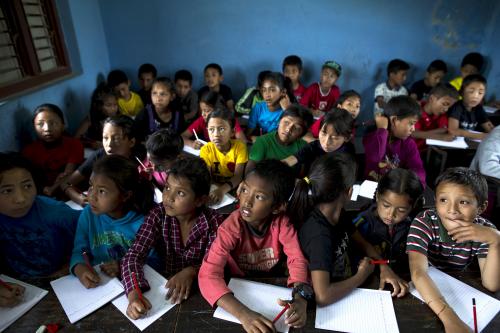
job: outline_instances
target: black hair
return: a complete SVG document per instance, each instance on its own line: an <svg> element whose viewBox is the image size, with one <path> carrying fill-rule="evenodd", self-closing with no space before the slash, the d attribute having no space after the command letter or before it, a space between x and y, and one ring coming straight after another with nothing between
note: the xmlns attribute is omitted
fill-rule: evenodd
<svg viewBox="0 0 500 333"><path fill-rule="evenodd" d="M458 100L459 96L458 92L451 84L447 83L441 83L432 88L429 94L429 96L433 95L438 98L447 97L454 98L452 99Z"/></svg>
<svg viewBox="0 0 500 333"><path fill-rule="evenodd" d="M37 190L42 188L40 182L42 178L41 171L37 168L26 158L22 154L18 152L0 152L0 182L2 181L3 173L10 170L18 168L20 169L24 169L30 173L35 183Z"/></svg>
<svg viewBox="0 0 500 333"><path fill-rule="evenodd" d="M302 119L304 123L303 127L303 133L300 135L302 136L306 134L309 128L312 124L314 120L314 119L310 111L305 107L301 105L294 103L295 104L290 104L290 106L285 110L284 111L280 119L282 119L287 116L290 117L294 117Z"/></svg>
<svg viewBox="0 0 500 333"><path fill-rule="evenodd" d="M435 59L437 60L433 60L428 66L426 70L426 71L431 74L440 71L444 72L446 74L448 70L446 63L443 60L439 59Z"/></svg>
<svg viewBox="0 0 500 333"><path fill-rule="evenodd" d="M218 70L219 75L223 76L223 71L221 66L219 64L215 63L211 63L207 65L206 65L204 69L204 72L211 68L216 70L217 72Z"/></svg>
<svg viewBox="0 0 500 333"><path fill-rule="evenodd" d="M177 71L174 76L174 82L176 82L179 80L188 81L192 86L193 77L190 71L183 69L178 71Z"/></svg>
<svg viewBox="0 0 500 333"><path fill-rule="evenodd" d="M93 167L93 174L97 174L105 176L113 181L122 194L130 193L130 197L126 202L123 209L128 212L132 210L142 214L147 214L154 205L154 191L153 186L150 181L140 176L137 166L134 162L127 158L119 155L106 155L96 161Z"/></svg>
<svg viewBox="0 0 500 333"><path fill-rule="evenodd" d="M396 73L400 71L405 71L409 70L410 67L408 63L400 59L394 59L390 61L387 67L387 73L388 77L391 73Z"/></svg>
<svg viewBox="0 0 500 333"><path fill-rule="evenodd" d="M262 80L260 85L259 88L260 89L264 81L269 81L275 84L279 87L280 90L285 90L291 102L294 103L296 102L296 98L293 94L292 82L291 81L288 77L285 77L282 73L276 72L267 72L262 76Z"/></svg>
<svg viewBox="0 0 500 333"><path fill-rule="evenodd" d="M485 177L478 172L474 170L464 167L455 167L446 169L443 173L438 176L435 183L436 189L442 183L447 183L456 184L467 187L473 191L479 206L483 206L487 200L488 196L488 186Z"/></svg>
<svg viewBox="0 0 500 333"><path fill-rule="evenodd" d="M133 139L137 139L136 127L133 119L125 115L117 115L115 116L106 118L103 125L110 124L114 126L119 127L121 128L124 136L131 140Z"/></svg>
<svg viewBox="0 0 500 333"><path fill-rule="evenodd" d="M62 111L57 105L49 103L38 105L35 109L32 120L34 121L37 115L41 113L46 111L51 112L58 116L63 124L65 123L64 119L64 115Z"/></svg>
<svg viewBox="0 0 500 333"><path fill-rule="evenodd" d="M385 192L390 191L400 195L406 195L410 198L410 203L413 207L412 211L420 210L423 197L423 193L424 189L419 178L413 171L400 168L396 168L388 171L387 173L383 175L378 184L377 189L377 195L384 195Z"/></svg>
<svg viewBox="0 0 500 333"><path fill-rule="evenodd" d="M479 73L480 72L481 72L483 68L484 62L484 58L480 53L476 52L471 52L464 56L461 63L461 68L467 65L471 65L475 67Z"/></svg>
<svg viewBox="0 0 500 333"><path fill-rule="evenodd" d="M208 116L206 122L208 127L209 120L213 118L218 118L227 121L229 124L231 129L233 129L235 125L235 120L234 113L228 110L227 108L223 107L216 107Z"/></svg>
<svg viewBox="0 0 500 333"><path fill-rule="evenodd" d="M292 220L293 224L298 227L304 223L307 216L316 205L323 203L331 203L337 200L351 188L355 182L357 165L354 159L351 155L344 153L327 153L316 160L312 165L307 178L305 177L297 181L291 201L289 216Z"/></svg>
<svg viewBox="0 0 500 333"><path fill-rule="evenodd" d="M340 108L334 108L327 113L323 118L320 123L320 129L323 129L324 126L333 126L337 135L345 137L348 141L351 137L354 124L354 120L351 114L347 110Z"/></svg>
<svg viewBox="0 0 500 333"><path fill-rule="evenodd" d="M353 90L346 90L348 91L344 91L339 97L336 102L336 105L340 105L350 98L355 97L359 99L361 102L361 96L357 91Z"/></svg>
<svg viewBox="0 0 500 333"><path fill-rule="evenodd" d="M286 203L289 199L293 192L295 183L295 178L293 170L287 165L279 160L270 159L268 160L263 160L256 163L255 168L248 172L245 176L245 180L252 174L264 180L272 188L273 200L273 206L277 206Z"/></svg>
<svg viewBox="0 0 500 333"><path fill-rule="evenodd" d="M151 73L155 79L156 75L157 77L157 70L155 66L149 63L145 63L141 65L138 70L138 77L142 76L140 75L146 73Z"/></svg>
<svg viewBox="0 0 500 333"><path fill-rule="evenodd" d="M388 117L395 116L399 119L403 119L413 116L421 117L421 109L417 101L411 97L406 95L395 96L395 97L391 98L384 109L384 115Z"/></svg>
<svg viewBox="0 0 500 333"><path fill-rule="evenodd" d="M157 77L159 78L155 78L152 84L152 87L157 84L161 84L164 85L171 94L175 94L175 88L173 83L169 78L165 77Z"/></svg>
<svg viewBox="0 0 500 333"><path fill-rule="evenodd" d="M174 131L169 128L164 128L157 131L150 135L145 144L147 152L154 158L164 160L173 160L179 156L183 152L184 143L180 135Z"/></svg>
<svg viewBox="0 0 500 333"><path fill-rule="evenodd" d="M114 88L122 83L128 83L129 81L127 76L124 71L120 70L113 70L108 74L107 78L107 82L110 87Z"/></svg>
<svg viewBox="0 0 500 333"><path fill-rule="evenodd" d="M195 194L196 198L209 194L211 182L211 178L209 170L204 160L198 157L190 156L186 156L185 158L177 159L171 167L169 171L169 177L184 178L189 181L191 188Z"/></svg>
<svg viewBox="0 0 500 333"><path fill-rule="evenodd" d="M259 72L257 79L257 89L261 89L260 88L262 85L263 81L267 74L271 73L271 71L269 70L266 70Z"/></svg>
<svg viewBox="0 0 500 333"><path fill-rule="evenodd" d="M463 92L467 86L475 82L477 82L482 83L486 88L487 84L487 81L485 77L480 74L473 74L466 76L463 80L460 90L460 93L463 94Z"/></svg>
<svg viewBox="0 0 500 333"><path fill-rule="evenodd" d="M103 82L99 84L92 94L91 101L91 105L89 115L90 113L90 120L91 126L95 125L101 127L101 122L108 117L102 112L102 108L104 104L104 100L109 97L113 97L116 98L116 96L113 91L113 90L110 86Z"/></svg>
<svg viewBox="0 0 500 333"><path fill-rule="evenodd" d="M302 71L303 64L301 59L299 56L295 55L290 55L286 57L285 57L282 64L282 68L283 72L285 70L285 66L295 66L300 70L298 71Z"/></svg>
<svg viewBox="0 0 500 333"><path fill-rule="evenodd" d="M199 100L200 104L202 102L206 104L215 109L217 107L221 107L224 105L222 97L220 94L214 91L207 91L200 96Z"/></svg>

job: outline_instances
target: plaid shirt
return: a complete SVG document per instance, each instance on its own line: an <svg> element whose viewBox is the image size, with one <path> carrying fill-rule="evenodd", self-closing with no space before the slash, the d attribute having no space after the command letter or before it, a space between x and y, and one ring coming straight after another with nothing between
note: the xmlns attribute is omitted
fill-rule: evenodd
<svg viewBox="0 0 500 333"><path fill-rule="evenodd" d="M132 272L136 272L137 280L139 287L144 291L149 289L149 285L144 276L143 266L150 251L153 247L157 248L159 252L163 254L165 259L165 270L168 276L176 273L189 266L199 267L201 265L203 258L209 249L216 236L217 229L223 220L223 216L211 209L207 208L203 208L188 236L185 247L182 242L181 235L181 229L178 220L174 217L166 215L163 205L160 204L149 212L137 233L135 241L121 261L121 268L123 283L127 294L134 289L134 285L132 277Z"/></svg>

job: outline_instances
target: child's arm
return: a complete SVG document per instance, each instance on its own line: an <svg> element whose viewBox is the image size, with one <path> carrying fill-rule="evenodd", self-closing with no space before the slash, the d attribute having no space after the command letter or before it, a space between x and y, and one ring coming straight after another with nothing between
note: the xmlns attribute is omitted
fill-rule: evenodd
<svg viewBox="0 0 500 333"><path fill-rule="evenodd" d="M487 133L491 132L494 128L494 126L491 121L488 120L488 121L481 124L481 126L484 130Z"/></svg>
<svg viewBox="0 0 500 333"><path fill-rule="evenodd" d="M202 143L196 140L191 140L193 136L193 133L190 128L187 128L181 135L185 145L189 146L195 149L200 149L203 145Z"/></svg>
<svg viewBox="0 0 500 333"><path fill-rule="evenodd" d="M248 141L248 140L243 130L241 130L235 133L235 138L241 141L246 144Z"/></svg>
<svg viewBox="0 0 500 333"><path fill-rule="evenodd" d="M235 167L234 175L230 179L229 181L223 184L218 186L212 191L211 191L209 195L211 204L216 204L220 202L223 198L225 194L229 192L234 188L238 186L243 178L243 176L245 169L246 163L238 163Z"/></svg>
<svg viewBox="0 0 500 333"><path fill-rule="evenodd" d="M227 108L234 113L234 102L231 98L230 100L227 100L226 103Z"/></svg>
<svg viewBox="0 0 500 333"><path fill-rule="evenodd" d="M87 132L90 127L91 124L89 116L86 116L82 122L81 123L74 136L75 138L79 139Z"/></svg>
<svg viewBox="0 0 500 333"><path fill-rule="evenodd" d="M377 125L377 129L374 133L370 133L363 138L363 143L365 152L365 157L366 163L365 167L366 171L366 175L368 175L374 171L377 175L379 171L379 163L382 162L384 157L386 153L387 144L389 133L387 129L388 125L388 118L382 115L375 115L375 120Z"/></svg>
<svg viewBox="0 0 500 333"><path fill-rule="evenodd" d="M188 298L190 294L193 281L195 280L198 274L199 269L193 266L188 266L183 269L171 277L169 279L165 287L169 289L167 293L166 298L168 300L170 299L172 304L179 304Z"/></svg>
<svg viewBox="0 0 500 333"><path fill-rule="evenodd" d="M473 133L466 130L460 128L458 119L451 117L450 117L448 121L448 132L455 136L464 136L462 137L473 139L480 140L484 139L487 135L487 133Z"/></svg>
<svg viewBox="0 0 500 333"><path fill-rule="evenodd" d="M383 109L384 107L385 109L386 103L383 96L377 96L375 100L379 108Z"/></svg>
<svg viewBox="0 0 500 333"><path fill-rule="evenodd" d="M71 200L82 206L86 205L88 201L86 196L76 188L73 186L75 186L82 182L85 178L77 169L68 177L67 181L61 184L61 189L68 197Z"/></svg>
<svg viewBox="0 0 500 333"><path fill-rule="evenodd" d="M418 139L432 139L446 141L453 141L456 137L450 133L449 133L447 128L437 128L430 130L426 131L416 130L411 134L412 137Z"/></svg>

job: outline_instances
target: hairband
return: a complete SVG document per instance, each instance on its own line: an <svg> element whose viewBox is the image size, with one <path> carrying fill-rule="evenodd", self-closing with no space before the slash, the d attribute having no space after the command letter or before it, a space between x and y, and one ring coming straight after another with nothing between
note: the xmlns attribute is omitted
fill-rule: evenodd
<svg viewBox="0 0 500 333"><path fill-rule="evenodd" d="M310 180L307 176L303 178L306 183L309 184L310 184Z"/></svg>

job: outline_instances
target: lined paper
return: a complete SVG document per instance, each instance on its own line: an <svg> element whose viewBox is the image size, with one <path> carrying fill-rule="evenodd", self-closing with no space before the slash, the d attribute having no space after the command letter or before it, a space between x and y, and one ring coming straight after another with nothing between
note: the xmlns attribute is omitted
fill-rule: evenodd
<svg viewBox="0 0 500 333"><path fill-rule="evenodd" d="M500 310L500 301L444 273L436 268L431 266L427 271L430 277L436 285L448 304L455 312L460 319L472 329L474 328L473 319L472 298L476 298L476 303L478 327L480 333L496 315ZM419 293L415 288L414 284L410 281L410 291L412 295L425 302Z"/></svg>
<svg viewBox="0 0 500 333"><path fill-rule="evenodd" d="M271 321L278 315L283 308L277 303L277 299L290 300L292 291L292 289L258 282L232 278L228 285L236 298L250 309L261 314ZM238 319L220 307L218 307L214 313L214 317L225 320L237 323L241 323ZM276 332L283 332L287 333L289 328L287 324L285 324L285 315L282 315L280 319L275 324Z"/></svg>
<svg viewBox="0 0 500 333"><path fill-rule="evenodd" d="M349 295L334 303L324 307L317 306L316 311L316 315L315 328L355 333L377 332L380 333L399 332L390 291L355 288Z"/></svg>
<svg viewBox="0 0 500 333"><path fill-rule="evenodd" d="M0 307L0 332L4 331L8 327L27 312L43 298L47 295L48 291L26 283L22 281L12 278L2 274L0 275L0 279L6 282L19 284L25 288L22 302L16 306L11 308L5 307Z"/></svg>
<svg viewBox="0 0 500 333"><path fill-rule="evenodd" d="M144 272L145 276L150 286L150 290L144 293L143 296L148 299L152 306L146 317L135 320L131 319L125 314L129 303L126 295L125 294L113 301L112 304L138 328L142 331L158 319L164 314L175 306L175 304L171 304L169 300L166 300L166 295L168 290L165 286L168 280L158 273L148 265L144 265Z"/></svg>
<svg viewBox="0 0 500 333"><path fill-rule="evenodd" d="M448 141L432 139L426 139L426 144L429 145L446 147L464 149L468 148L468 144L465 142L465 138L458 136L460 137L456 137L453 141Z"/></svg>

